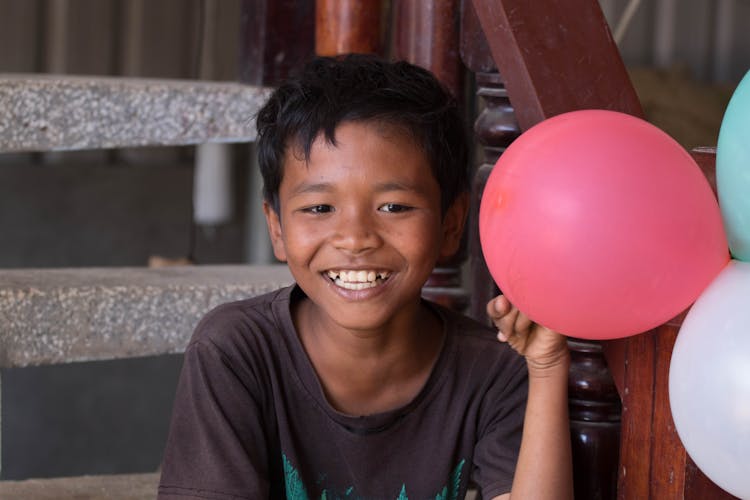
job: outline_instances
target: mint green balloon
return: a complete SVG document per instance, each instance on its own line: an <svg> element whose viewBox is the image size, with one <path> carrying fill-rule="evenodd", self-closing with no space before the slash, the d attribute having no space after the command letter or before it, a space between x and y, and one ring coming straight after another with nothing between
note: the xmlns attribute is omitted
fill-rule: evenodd
<svg viewBox="0 0 750 500"><path fill-rule="evenodd" d="M716 163L717 189L719 202L731 254L737 260L750 261L750 70L741 81L731 97L723 118L718 139Z"/></svg>

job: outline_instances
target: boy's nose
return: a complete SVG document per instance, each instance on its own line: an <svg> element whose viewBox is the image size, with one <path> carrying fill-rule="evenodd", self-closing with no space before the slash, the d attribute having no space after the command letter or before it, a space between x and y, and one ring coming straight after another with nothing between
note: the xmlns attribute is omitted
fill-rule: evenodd
<svg viewBox="0 0 750 500"><path fill-rule="evenodd" d="M362 212L358 211L339 218L334 237L333 242L336 248L354 253L360 253L378 247L382 242L381 238L378 233L372 216Z"/></svg>

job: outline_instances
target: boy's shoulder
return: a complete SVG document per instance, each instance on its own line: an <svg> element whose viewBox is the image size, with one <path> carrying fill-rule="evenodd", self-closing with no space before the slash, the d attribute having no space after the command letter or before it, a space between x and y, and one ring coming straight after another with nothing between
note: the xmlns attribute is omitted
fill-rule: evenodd
<svg viewBox="0 0 750 500"><path fill-rule="evenodd" d="M467 361L489 365L514 365L525 366L525 360L506 343L497 340L497 331L494 327L453 310L447 308L441 305L432 303L432 305L441 317L447 334L455 345L457 353Z"/></svg>
<svg viewBox="0 0 750 500"><path fill-rule="evenodd" d="M202 342L208 342L218 345L233 340L238 336L243 338L254 332L261 335L278 334L286 325L284 310L288 312L292 286L282 288L257 296L225 303L215 307L205 314L199 322L194 331L189 345Z"/></svg>
<svg viewBox="0 0 750 500"><path fill-rule="evenodd" d="M499 408L506 408L524 398L527 390L527 371L525 358L504 342L497 340L497 330L491 326L437 304L437 311L442 316L446 330L446 345L443 355L435 368L440 380L453 380L453 383L444 386L454 388L448 392L450 398L468 398L466 404L471 400L482 401L481 407L491 414ZM462 388L457 391L456 387Z"/></svg>
<svg viewBox="0 0 750 500"><path fill-rule="evenodd" d="M436 303L431 303L432 307L436 310L441 317L448 333L476 341L480 343L490 342L493 344L500 344L497 340L497 331L487 323L483 323L462 313L456 311Z"/></svg>

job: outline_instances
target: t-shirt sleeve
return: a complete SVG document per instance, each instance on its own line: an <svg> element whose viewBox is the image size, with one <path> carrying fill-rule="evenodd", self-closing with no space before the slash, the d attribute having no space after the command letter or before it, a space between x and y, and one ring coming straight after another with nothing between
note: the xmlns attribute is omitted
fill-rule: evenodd
<svg viewBox="0 0 750 500"><path fill-rule="evenodd" d="M240 498L255 499L269 498L267 437L262 424L261 396L251 370L239 364L208 338L194 339L186 351L175 399L169 433L163 459L158 498L164 500L175 498L199 498L223 500Z"/></svg>
<svg viewBox="0 0 750 500"><path fill-rule="evenodd" d="M480 489L483 498L493 498L494 496L510 492L520 447L528 388L528 377L524 359L519 356L508 357L499 373L492 379L492 383L485 395L478 439L474 452L474 468L472 477L473 481Z"/></svg>

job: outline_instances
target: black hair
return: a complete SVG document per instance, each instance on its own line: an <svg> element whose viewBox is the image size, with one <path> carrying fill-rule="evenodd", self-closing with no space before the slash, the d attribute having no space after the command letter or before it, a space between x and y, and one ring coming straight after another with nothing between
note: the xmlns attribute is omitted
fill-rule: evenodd
<svg viewBox="0 0 750 500"><path fill-rule="evenodd" d="M283 175L283 161L289 147L298 147L304 154L304 159L308 160L313 141L322 133L328 142L335 145L335 130L342 122L380 122L406 128L412 134L416 144L423 148L441 190L441 208L444 213L460 194L468 189L468 147L465 126L455 98L429 71L407 62L389 62L372 55L351 54L335 57L317 57L307 64L299 77L288 80L276 88L258 114L256 123L258 132L257 147L259 163L264 182L263 197L279 214L278 191Z"/></svg>

